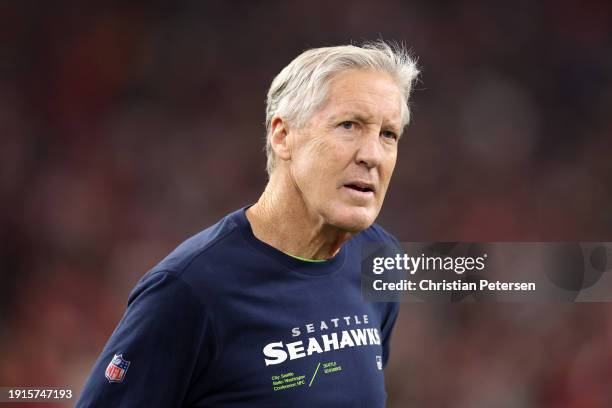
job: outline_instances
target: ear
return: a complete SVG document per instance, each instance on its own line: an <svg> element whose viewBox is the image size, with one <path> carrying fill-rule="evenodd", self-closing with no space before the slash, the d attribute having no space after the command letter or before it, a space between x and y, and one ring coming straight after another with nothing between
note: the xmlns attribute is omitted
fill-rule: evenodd
<svg viewBox="0 0 612 408"><path fill-rule="evenodd" d="M273 117L271 124L271 146L276 156L281 160L289 160L291 157L291 150L289 134L289 128L288 123L279 117Z"/></svg>

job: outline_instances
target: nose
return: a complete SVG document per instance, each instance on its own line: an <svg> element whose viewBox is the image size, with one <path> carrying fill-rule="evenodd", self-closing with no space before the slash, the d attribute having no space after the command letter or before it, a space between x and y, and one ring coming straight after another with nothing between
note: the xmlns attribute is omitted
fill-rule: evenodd
<svg viewBox="0 0 612 408"><path fill-rule="evenodd" d="M355 158L357 164L362 165L369 169L377 166L380 164L382 157L382 147L380 144L380 130L377 131L369 132L361 138Z"/></svg>

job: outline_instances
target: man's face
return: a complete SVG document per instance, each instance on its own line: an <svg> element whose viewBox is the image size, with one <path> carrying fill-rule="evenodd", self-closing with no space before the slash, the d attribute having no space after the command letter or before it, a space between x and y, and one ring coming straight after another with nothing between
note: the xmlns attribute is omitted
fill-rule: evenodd
<svg viewBox="0 0 612 408"><path fill-rule="evenodd" d="M368 70L350 70L337 75L330 84L326 102L310 119L304 127L290 131L291 159L289 166L292 179L299 191L310 213L319 214L325 223L347 231L356 232L367 228L374 222L381 208L396 161L398 139L401 129L402 98L396 83L385 73Z"/></svg>

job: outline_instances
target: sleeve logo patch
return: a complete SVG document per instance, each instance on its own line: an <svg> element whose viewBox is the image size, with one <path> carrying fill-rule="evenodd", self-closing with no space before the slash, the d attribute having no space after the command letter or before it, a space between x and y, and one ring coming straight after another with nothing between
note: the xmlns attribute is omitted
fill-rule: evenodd
<svg viewBox="0 0 612 408"><path fill-rule="evenodd" d="M122 354L115 354L111 361L108 365L105 371L105 376L109 382L122 383L125 378L128 368L130 364L130 361L124 359Z"/></svg>

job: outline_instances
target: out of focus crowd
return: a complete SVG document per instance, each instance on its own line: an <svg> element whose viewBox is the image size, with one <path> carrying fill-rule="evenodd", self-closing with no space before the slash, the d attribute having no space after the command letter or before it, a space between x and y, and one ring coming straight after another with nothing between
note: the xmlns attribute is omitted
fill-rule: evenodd
<svg viewBox="0 0 612 408"><path fill-rule="evenodd" d="M255 201L266 182L263 148L265 92L275 74L305 48L381 38L405 42L418 57L422 73L411 103L413 118L401 141L398 165L379 222L403 241L452 240L494 241L612 240L612 6L596 1L433 2L304 1L110 2L16 2L0 5L0 386L42 385L73 388L77 394L100 350L124 311L127 295L139 277L181 241L231 211ZM392 357L386 373L390 407L610 407L612 399L612 304L547 304L447 305L403 304L392 345Z"/></svg>

